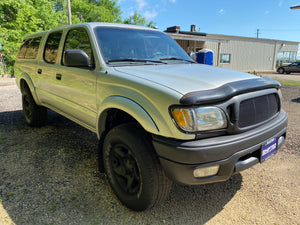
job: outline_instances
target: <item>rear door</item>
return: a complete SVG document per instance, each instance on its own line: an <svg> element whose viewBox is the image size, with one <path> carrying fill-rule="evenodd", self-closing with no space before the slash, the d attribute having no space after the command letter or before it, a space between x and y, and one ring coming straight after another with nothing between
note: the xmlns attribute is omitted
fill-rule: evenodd
<svg viewBox="0 0 300 225"><path fill-rule="evenodd" d="M47 38L44 46L42 58L39 62L38 66L36 69L37 78L36 81L36 90L40 101L48 107L56 109L60 109L61 105L57 98L56 81L56 74L59 69L58 59L59 57L58 53L59 51L59 46L63 32L64 31L56 31L49 34Z"/></svg>

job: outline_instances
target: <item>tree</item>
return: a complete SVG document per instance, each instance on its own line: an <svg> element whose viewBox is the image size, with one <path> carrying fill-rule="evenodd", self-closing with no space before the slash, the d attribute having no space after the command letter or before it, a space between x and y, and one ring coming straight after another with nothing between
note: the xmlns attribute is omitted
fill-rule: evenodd
<svg viewBox="0 0 300 225"><path fill-rule="evenodd" d="M121 11L120 6L117 5L117 1L113 0L71 0L72 22L74 24L82 22L108 22L115 23L113 22L121 23ZM66 1L62 0L59 0L55 5L56 12L64 12L66 8ZM67 24L67 18L63 18L65 19L59 23Z"/></svg>
<svg viewBox="0 0 300 225"><path fill-rule="evenodd" d="M141 15L136 12L138 11L135 11L133 15L129 16L129 18L124 19L123 23L126 24L140 25L141 26L154 27L155 25L156 24L152 21L151 21L147 23L146 18Z"/></svg>
<svg viewBox="0 0 300 225"><path fill-rule="evenodd" d="M17 52L22 41L25 36L32 33L45 30L50 29L57 26L57 21L55 12L53 11L54 1L50 0L6 0L0 2L0 40L2 47L4 59L10 71L11 71L16 57Z"/></svg>
<svg viewBox="0 0 300 225"><path fill-rule="evenodd" d="M18 50L25 36L40 31L49 30L62 25L68 24L68 20L66 10L66 0L4 0L0 2L0 42L2 45L2 52L6 63L10 71L12 70ZM82 22L101 22L122 23L121 10L117 0L71 0L72 22L74 24ZM132 24L136 24L146 26L152 26L155 24L151 21L147 23L146 19L136 12L128 18L123 20L123 23Z"/></svg>

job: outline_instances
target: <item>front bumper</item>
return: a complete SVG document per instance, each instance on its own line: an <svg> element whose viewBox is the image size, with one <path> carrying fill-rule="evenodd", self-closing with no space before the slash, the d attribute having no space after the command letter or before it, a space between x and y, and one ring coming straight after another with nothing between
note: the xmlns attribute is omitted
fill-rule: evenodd
<svg viewBox="0 0 300 225"><path fill-rule="evenodd" d="M259 127L240 134L222 136L197 140L191 141L182 141L154 136L153 139L153 144L166 175L172 180L180 183L192 185L218 182L228 180L233 174L237 173L254 165L260 161L260 154L262 145L271 138L276 137L277 139L277 150L281 147L285 141L288 117L286 113L282 109L277 117L265 124ZM209 167L210 166L219 165L220 168L217 174L213 176L202 178L196 178L193 176L193 172L196 168Z"/></svg>

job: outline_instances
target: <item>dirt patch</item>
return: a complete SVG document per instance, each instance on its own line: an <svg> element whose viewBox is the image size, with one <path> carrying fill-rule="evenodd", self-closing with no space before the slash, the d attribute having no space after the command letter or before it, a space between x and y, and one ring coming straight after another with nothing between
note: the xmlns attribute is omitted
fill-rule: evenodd
<svg viewBox="0 0 300 225"><path fill-rule="evenodd" d="M31 128L26 125L21 106L21 95L15 84L9 80L10 85L0 85L0 224L300 224L300 119L300 87L292 86L283 86L282 90L284 98L283 107L289 114L288 136L284 147L274 156L265 162L234 176L226 182L199 186L190 186L174 185L169 198L165 203L153 209L138 213L129 210L120 204L111 191L107 181L105 175L98 172L97 151L97 142L96 135L54 112L50 111L47 126L39 128Z"/></svg>

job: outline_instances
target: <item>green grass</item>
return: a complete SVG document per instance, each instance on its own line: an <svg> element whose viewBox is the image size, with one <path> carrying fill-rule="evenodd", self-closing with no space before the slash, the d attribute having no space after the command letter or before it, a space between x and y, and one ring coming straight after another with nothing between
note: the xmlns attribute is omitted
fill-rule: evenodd
<svg viewBox="0 0 300 225"><path fill-rule="evenodd" d="M300 86L300 82L289 81L285 81L283 82L279 82L283 85L297 86Z"/></svg>

